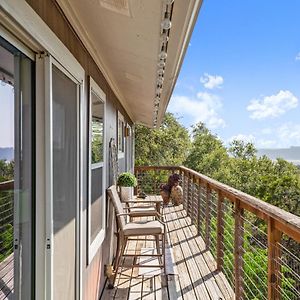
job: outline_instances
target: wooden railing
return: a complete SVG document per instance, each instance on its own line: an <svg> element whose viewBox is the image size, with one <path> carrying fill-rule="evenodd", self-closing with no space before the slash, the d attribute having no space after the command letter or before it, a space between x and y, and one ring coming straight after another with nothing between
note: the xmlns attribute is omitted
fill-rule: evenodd
<svg viewBox="0 0 300 300"><path fill-rule="evenodd" d="M300 299L300 217L292 214L272 205L185 167L161 167L148 166L135 168L135 174L138 180L138 189L148 193L159 193L160 184L167 181L168 175L175 172L181 175L181 184L183 188L184 198L183 206L191 220L198 227L198 232L204 239L207 249L211 251L217 261L217 269L224 272L235 291L236 299Z"/></svg>

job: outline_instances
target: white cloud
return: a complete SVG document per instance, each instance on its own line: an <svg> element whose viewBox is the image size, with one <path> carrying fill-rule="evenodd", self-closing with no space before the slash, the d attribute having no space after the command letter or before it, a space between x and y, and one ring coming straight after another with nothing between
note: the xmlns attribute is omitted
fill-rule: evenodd
<svg viewBox="0 0 300 300"><path fill-rule="evenodd" d="M277 146L277 141L273 140L259 139L258 139L256 143L256 147L259 148L272 148Z"/></svg>
<svg viewBox="0 0 300 300"><path fill-rule="evenodd" d="M173 113L187 116L191 119L191 124L194 124L198 122L203 122L210 128L216 128L225 126L225 122L218 114L218 110L222 107L222 103L218 96L209 93L203 92L199 92L196 97L191 97L175 95L172 98L168 110Z"/></svg>
<svg viewBox="0 0 300 300"><path fill-rule="evenodd" d="M224 81L223 77L218 75L210 75L207 73L206 73L200 78L200 82L203 83L204 87L208 89L220 88Z"/></svg>
<svg viewBox="0 0 300 300"><path fill-rule="evenodd" d="M298 107L298 99L291 92L287 90L285 91L281 90L275 95L267 96L262 99L255 99L251 100L249 105L247 106L247 110L251 113L250 117L253 119L261 119L271 117L277 117L294 108Z"/></svg>
<svg viewBox="0 0 300 300"><path fill-rule="evenodd" d="M289 123L285 123L287 124L284 124L278 128L278 135L279 139L281 142L281 144L294 145L300 145L300 124Z"/></svg>
<svg viewBox="0 0 300 300"><path fill-rule="evenodd" d="M296 61L299 61L300 59L300 53L299 51L295 58Z"/></svg>
<svg viewBox="0 0 300 300"><path fill-rule="evenodd" d="M254 143L256 139L254 135L251 134L247 135L243 134L240 134L232 136L229 140L229 142L231 142L235 140L243 141L246 142L250 142Z"/></svg>
<svg viewBox="0 0 300 300"><path fill-rule="evenodd" d="M238 140L246 142L250 142L254 144L256 148L268 148L275 147L277 146L277 142L275 140L271 140L260 138L252 134L240 134L232 136L229 140L228 143L232 142L234 140Z"/></svg>
<svg viewBox="0 0 300 300"><path fill-rule="evenodd" d="M292 146L300 146L300 123L296 124L297 123L288 122L278 127L272 128L265 128L259 131L249 134L239 134L235 135L228 139L226 144L228 145L234 140L241 140L247 142L252 142L257 149L264 148L288 148Z"/></svg>

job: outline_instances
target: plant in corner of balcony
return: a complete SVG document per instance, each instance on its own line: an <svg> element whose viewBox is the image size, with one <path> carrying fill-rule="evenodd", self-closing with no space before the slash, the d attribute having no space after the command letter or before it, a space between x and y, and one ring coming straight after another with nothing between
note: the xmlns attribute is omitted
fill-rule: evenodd
<svg viewBox="0 0 300 300"><path fill-rule="evenodd" d="M129 172L125 172L120 174L117 181L117 185L120 186L120 196L122 201L127 201L133 198L133 186L134 188L137 184L137 181L135 176L131 173Z"/></svg>
<svg viewBox="0 0 300 300"><path fill-rule="evenodd" d="M117 182L118 185L124 187L135 187L137 185L137 181L135 176L132 173L128 172L124 172L119 175Z"/></svg>

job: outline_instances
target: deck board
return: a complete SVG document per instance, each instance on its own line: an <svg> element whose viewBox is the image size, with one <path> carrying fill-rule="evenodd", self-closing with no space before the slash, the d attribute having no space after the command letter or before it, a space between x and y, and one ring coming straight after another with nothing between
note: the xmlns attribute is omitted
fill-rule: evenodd
<svg viewBox="0 0 300 300"><path fill-rule="evenodd" d="M11 254L5 260L0 263L0 300L7 299L11 297L12 297L13 292L14 288L14 256L15 255Z"/></svg>
<svg viewBox="0 0 300 300"><path fill-rule="evenodd" d="M102 299L126 299L134 300L143 299L150 300L167 299L174 300L172 299L227 300L234 299L234 293L224 274L216 270L216 263L211 253L205 248L205 244L202 238L197 234L197 230L195 226L191 224L190 218L186 217L186 213L181 206L175 207L171 206L163 208L168 234L167 248L171 247L167 252L167 276L159 271L151 268L151 272L146 271L141 271L143 268L129 268L124 265L117 275L116 286L113 292L107 289L105 289ZM134 242L130 242L129 251L138 253L154 248L154 242L149 240L150 236Z"/></svg>

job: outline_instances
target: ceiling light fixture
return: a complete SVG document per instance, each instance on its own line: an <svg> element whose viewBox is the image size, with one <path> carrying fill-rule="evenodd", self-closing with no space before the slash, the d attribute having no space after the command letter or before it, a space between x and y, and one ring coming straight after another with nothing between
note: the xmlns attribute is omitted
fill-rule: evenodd
<svg viewBox="0 0 300 300"><path fill-rule="evenodd" d="M158 85L162 85L164 80L164 78L163 77L159 77L157 80L157 83Z"/></svg>
<svg viewBox="0 0 300 300"><path fill-rule="evenodd" d="M170 20L171 19L165 18L161 23L161 25L162 29L167 30L169 30L171 28L172 24Z"/></svg>
<svg viewBox="0 0 300 300"><path fill-rule="evenodd" d="M157 86L156 90L156 94L161 94L162 88L159 86Z"/></svg>
<svg viewBox="0 0 300 300"><path fill-rule="evenodd" d="M164 0L164 2L166 5L170 5L175 1L173 0Z"/></svg>
<svg viewBox="0 0 300 300"><path fill-rule="evenodd" d="M165 59L167 58L167 53L165 51L161 51L159 55L159 59L162 59L160 60Z"/></svg>
<svg viewBox="0 0 300 300"><path fill-rule="evenodd" d="M168 32L164 32L164 34L163 32L160 38L161 43L164 45L169 41L169 37L167 33Z"/></svg>
<svg viewBox="0 0 300 300"><path fill-rule="evenodd" d="M160 60L158 64L157 64L159 68L164 68L166 64L165 61L161 60Z"/></svg>
<svg viewBox="0 0 300 300"><path fill-rule="evenodd" d="M157 70L157 74L161 76L164 74L164 70L165 69L161 68Z"/></svg>

